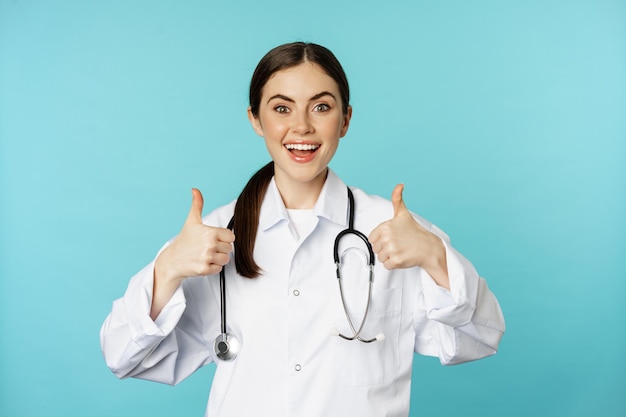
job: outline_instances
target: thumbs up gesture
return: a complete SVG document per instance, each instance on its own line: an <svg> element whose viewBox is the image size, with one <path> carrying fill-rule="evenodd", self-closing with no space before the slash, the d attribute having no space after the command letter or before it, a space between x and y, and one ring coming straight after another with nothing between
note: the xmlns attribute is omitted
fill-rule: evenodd
<svg viewBox="0 0 626 417"><path fill-rule="evenodd" d="M421 267L427 271L440 286L449 288L446 263L445 248L440 238L426 230L416 221L407 208L402 197L404 185L399 183L394 189L391 198L394 211L393 218L380 224L371 232L369 239L380 262L389 270L402 268Z"/></svg>
<svg viewBox="0 0 626 417"><path fill-rule="evenodd" d="M150 312L150 317L155 320L174 293L182 280L188 277L213 274L220 272L223 266L229 262L229 257L235 237L231 230L224 228L218 228L205 225L202 222L203 196L198 189L192 189L192 204L187 218L179 234L170 245L161 252L155 261L153 283L152 302Z"/></svg>
<svg viewBox="0 0 626 417"><path fill-rule="evenodd" d="M232 250L232 244L235 238L233 232L225 228L218 228L205 225L202 222L203 196L198 189L192 189L192 204L187 218L179 234L169 246L161 252L155 263L155 276L165 281L178 281L191 276L207 275L219 273L223 266L229 262L229 254Z"/></svg>

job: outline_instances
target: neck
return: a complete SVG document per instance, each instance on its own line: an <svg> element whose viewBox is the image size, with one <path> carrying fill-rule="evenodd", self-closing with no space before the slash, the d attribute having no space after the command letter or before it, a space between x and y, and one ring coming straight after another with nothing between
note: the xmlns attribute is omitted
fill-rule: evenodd
<svg viewBox="0 0 626 417"><path fill-rule="evenodd" d="M276 169L275 176L275 181L286 208L291 209L312 209L316 203L327 177L328 168L325 171L310 181L302 182L291 180L282 175Z"/></svg>

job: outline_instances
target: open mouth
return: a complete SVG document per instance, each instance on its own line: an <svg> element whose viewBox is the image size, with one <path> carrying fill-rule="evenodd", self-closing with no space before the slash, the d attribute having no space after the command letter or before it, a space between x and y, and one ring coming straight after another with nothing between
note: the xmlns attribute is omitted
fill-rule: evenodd
<svg viewBox="0 0 626 417"><path fill-rule="evenodd" d="M298 157L304 157L309 156L316 152L320 148L320 144L306 144L300 143L296 144L292 143L290 144L286 144L285 147L288 150L294 155Z"/></svg>

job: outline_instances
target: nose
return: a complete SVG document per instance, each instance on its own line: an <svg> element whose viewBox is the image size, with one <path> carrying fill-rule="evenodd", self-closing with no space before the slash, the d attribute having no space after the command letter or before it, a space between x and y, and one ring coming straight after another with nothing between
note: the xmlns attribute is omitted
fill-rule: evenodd
<svg viewBox="0 0 626 417"><path fill-rule="evenodd" d="M303 135L309 134L314 132L314 128L309 114L305 111L306 112L299 112L296 116L294 122L293 128L294 132Z"/></svg>

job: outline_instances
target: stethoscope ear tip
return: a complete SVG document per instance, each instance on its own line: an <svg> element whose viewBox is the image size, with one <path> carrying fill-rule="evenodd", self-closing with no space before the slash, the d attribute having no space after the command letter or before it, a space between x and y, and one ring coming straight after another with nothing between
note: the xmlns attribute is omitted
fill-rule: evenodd
<svg viewBox="0 0 626 417"><path fill-rule="evenodd" d="M330 334L333 336L339 336L340 333L338 329L337 328L334 328L330 329Z"/></svg>
<svg viewBox="0 0 626 417"><path fill-rule="evenodd" d="M375 338L377 341L381 341L385 339L385 335L383 333L379 333Z"/></svg>

